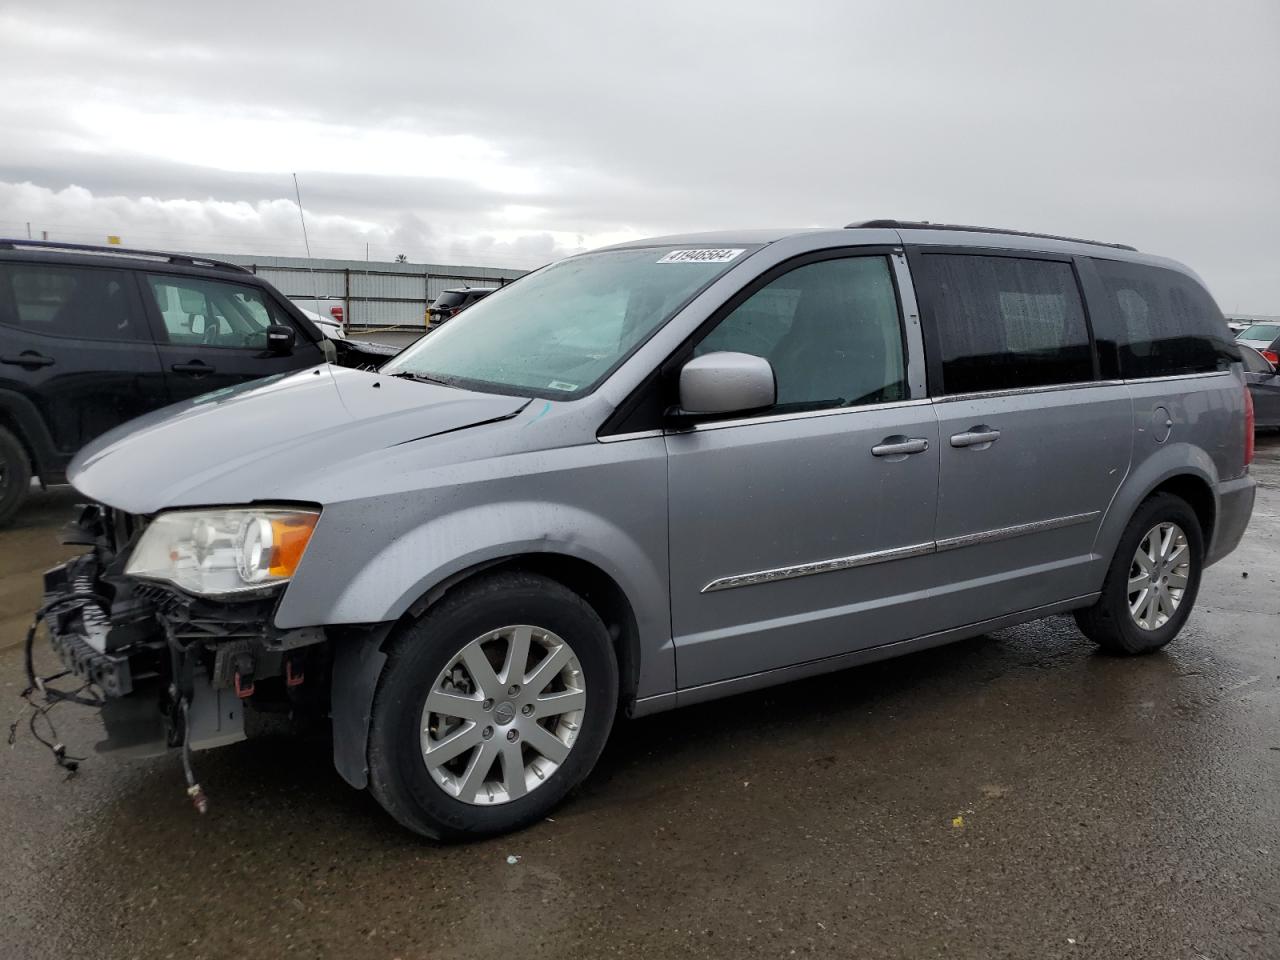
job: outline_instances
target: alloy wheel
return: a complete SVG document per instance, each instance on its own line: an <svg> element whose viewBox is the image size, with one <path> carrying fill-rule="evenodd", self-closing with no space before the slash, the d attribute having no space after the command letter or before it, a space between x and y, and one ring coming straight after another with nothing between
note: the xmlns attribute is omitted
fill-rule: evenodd
<svg viewBox="0 0 1280 960"><path fill-rule="evenodd" d="M1134 623L1143 630L1157 630L1169 622L1179 608L1186 590L1191 570L1191 552L1185 531L1175 522L1161 522L1147 532L1138 545L1130 569L1127 590L1127 601Z"/></svg>
<svg viewBox="0 0 1280 960"><path fill-rule="evenodd" d="M421 745L423 760L434 781L449 795L469 804L492 805L514 801L543 785L569 756L580 730L587 695L583 671L570 644L552 631L532 625L511 625L481 635L462 648L436 678L425 700L421 720Z"/></svg>

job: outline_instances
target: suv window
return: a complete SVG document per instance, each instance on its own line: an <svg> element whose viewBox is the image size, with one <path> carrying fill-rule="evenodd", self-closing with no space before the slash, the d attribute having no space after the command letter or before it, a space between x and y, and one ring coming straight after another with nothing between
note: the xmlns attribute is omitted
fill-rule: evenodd
<svg viewBox="0 0 1280 960"><path fill-rule="evenodd" d="M940 354L944 394L959 394L1089 381L1094 378L1093 351L1073 267L1066 262L987 255L925 254L920 281L927 297Z"/></svg>
<svg viewBox="0 0 1280 960"><path fill-rule="evenodd" d="M39 334L82 339L113 340L145 340L150 338L131 286L133 282L126 271L38 264L10 263L0 265L0 321Z"/></svg>
<svg viewBox="0 0 1280 960"><path fill-rule="evenodd" d="M432 305L435 308L452 308L461 304L466 298L466 294L461 292L445 291L439 295Z"/></svg>
<svg viewBox="0 0 1280 960"><path fill-rule="evenodd" d="M773 364L777 385L777 407L784 410L850 406L907 399L903 340L897 300L887 258L868 256L824 260L797 267L759 289L722 320L695 348L695 356L717 351L732 351L758 355Z"/></svg>
<svg viewBox="0 0 1280 960"><path fill-rule="evenodd" d="M261 290L237 284L187 277L148 275L148 285L159 309L168 342L176 344L198 344L215 347L263 349L267 346L266 329L273 323L287 323Z"/></svg>
<svg viewBox="0 0 1280 960"><path fill-rule="evenodd" d="M1105 292L1106 300L1114 316L1121 376L1128 378L1184 374L1222 370L1239 357L1222 315L1207 292L1191 278L1172 270L1147 265L1097 259L1095 264Z"/></svg>

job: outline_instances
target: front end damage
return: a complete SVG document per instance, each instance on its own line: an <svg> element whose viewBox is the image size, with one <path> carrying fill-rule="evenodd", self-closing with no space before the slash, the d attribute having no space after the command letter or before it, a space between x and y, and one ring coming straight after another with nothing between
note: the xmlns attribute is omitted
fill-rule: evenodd
<svg viewBox="0 0 1280 960"><path fill-rule="evenodd" d="M144 757L180 748L187 766L189 790L198 808L203 808L203 794L190 771L189 752L225 745L246 738L246 712L323 714L328 706L331 646L322 627L280 630L271 625L279 594L225 602L191 596L171 585L124 576L126 561L148 521L98 505L88 505L65 531L64 542L88 547L88 552L46 572L43 605L36 618L46 626L50 644L69 674L102 697L77 701L100 703L107 736L96 750ZM51 699L60 698L31 668L34 628L28 635L28 682Z"/></svg>

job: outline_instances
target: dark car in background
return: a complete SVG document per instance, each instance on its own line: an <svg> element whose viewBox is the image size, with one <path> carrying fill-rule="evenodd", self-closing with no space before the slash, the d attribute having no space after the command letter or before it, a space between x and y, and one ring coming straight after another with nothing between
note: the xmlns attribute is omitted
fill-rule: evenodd
<svg viewBox="0 0 1280 960"><path fill-rule="evenodd" d="M448 289L442 292L428 308L428 330L434 329L476 302L495 292L497 288L465 287Z"/></svg>
<svg viewBox="0 0 1280 960"><path fill-rule="evenodd" d="M44 484L63 482L70 459L87 442L125 421L178 401L265 376L288 373L332 360L354 365L384 361L386 357L364 356L358 343L329 341L288 299L243 267L198 256L27 240L0 240L0 525L9 521L21 506L34 476Z"/></svg>
<svg viewBox="0 0 1280 960"><path fill-rule="evenodd" d="M1256 428L1280 428L1280 376L1275 365L1260 352L1244 344L1238 344L1245 370L1245 375L1248 389L1253 400Z"/></svg>

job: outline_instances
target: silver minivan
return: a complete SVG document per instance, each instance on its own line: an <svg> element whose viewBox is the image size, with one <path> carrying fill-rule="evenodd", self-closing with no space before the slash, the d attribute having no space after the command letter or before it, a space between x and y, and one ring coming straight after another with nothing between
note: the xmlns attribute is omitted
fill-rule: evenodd
<svg viewBox="0 0 1280 960"><path fill-rule="evenodd" d="M196 806L203 804L190 753L244 738L247 712L285 707L329 716L336 771L416 833L453 840L519 828L543 817L591 772L619 712L634 717L946 643L1043 616L1071 612L1085 635L1109 653L1156 651L1174 638L1192 610L1203 569L1237 546L1253 509L1252 422L1244 371L1220 310L1187 267L1119 245L969 227L873 220L841 229L681 236L624 244L561 260L499 290L374 372L324 366L206 395L116 429L79 455L69 477L87 500L73 538L93 549L49 574L40 619L66 665L101 691L108 748L136 755L180 749Z"/></svg>

